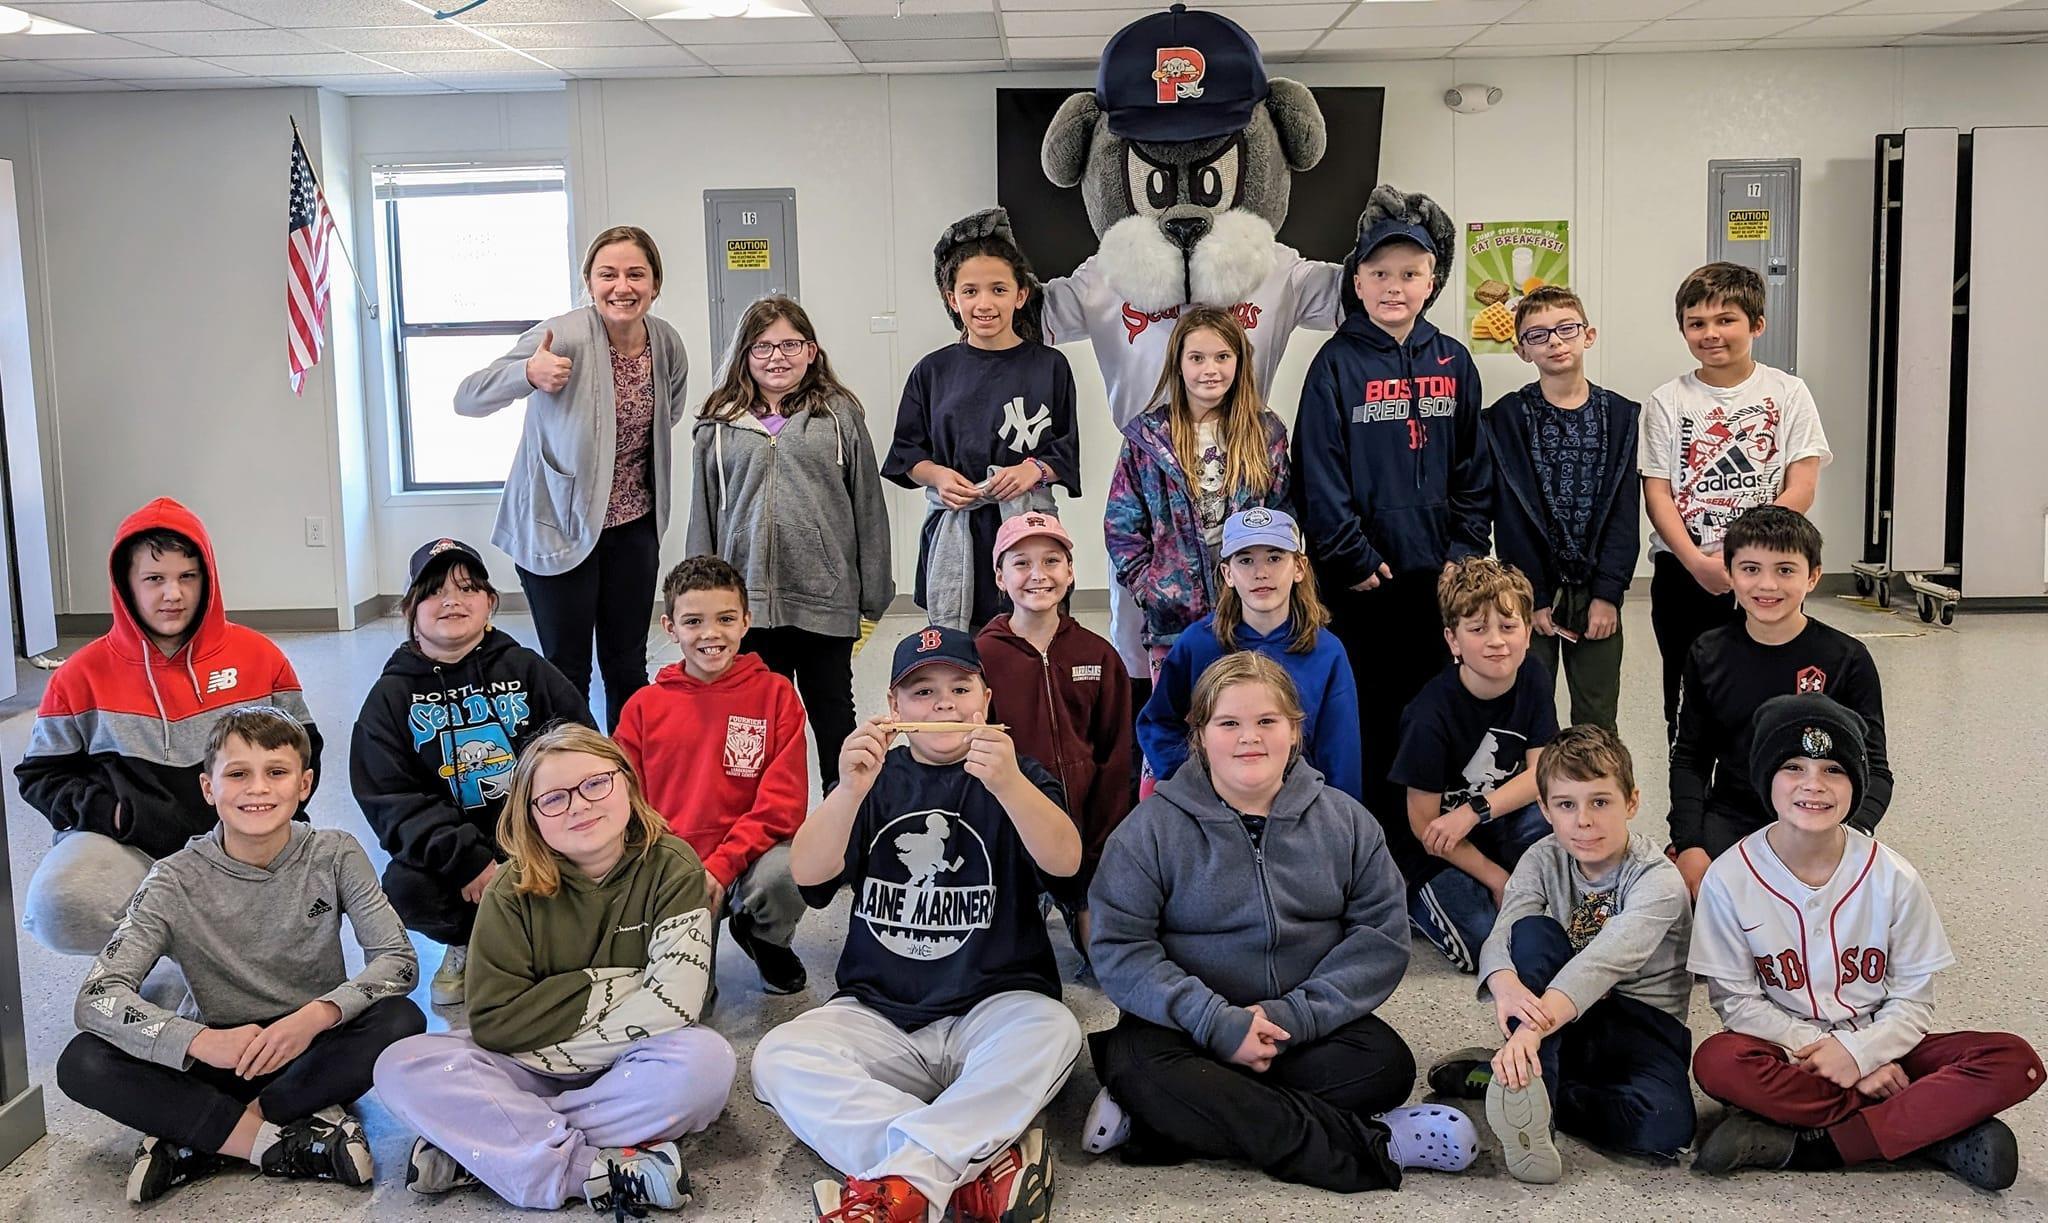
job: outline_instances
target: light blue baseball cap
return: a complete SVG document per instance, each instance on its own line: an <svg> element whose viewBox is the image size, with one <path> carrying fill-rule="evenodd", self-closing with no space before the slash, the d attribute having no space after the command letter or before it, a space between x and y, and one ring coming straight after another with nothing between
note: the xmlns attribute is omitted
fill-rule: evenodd
<svg viewBox="0 0 2048 1223"><path fill-rule="evenodd" d="M1225 558L1251 546L1271 546L1290 552L1303 552L1301 533L1293 517L1282 510L1266 507L1254 507L1232 514L1223 525L1221 552Z"/></svg>

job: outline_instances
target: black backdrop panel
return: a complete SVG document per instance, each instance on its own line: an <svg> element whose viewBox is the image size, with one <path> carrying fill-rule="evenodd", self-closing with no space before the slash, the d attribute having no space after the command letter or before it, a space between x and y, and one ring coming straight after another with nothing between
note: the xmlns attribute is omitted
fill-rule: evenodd
<svg viewBox="0 0 2048 1223"><path fill-rule="evenodd" d="M1042 279L1068 274L1095 251L1097 244L1078 188L1058 188L1043 175L1039 156L1043 135L1059 107L1075 89L1015 88L996 90L998 167L997 200L1008 209L1022 247ZM1311 89L1325 117L1329 137L1326 155L1314 169L1295 175L1288 218L1278 237L1308 258L1337 261L1348 255L1355 239L1357 217L1377 181L1385 91L1379 87L1318 87Z"/></svg>

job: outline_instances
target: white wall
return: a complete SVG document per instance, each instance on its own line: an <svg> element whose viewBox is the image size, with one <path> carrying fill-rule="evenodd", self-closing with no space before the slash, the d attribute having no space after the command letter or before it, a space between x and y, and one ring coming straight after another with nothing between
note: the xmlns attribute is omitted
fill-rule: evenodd
<svg viewBox="0 0 2048 1223"><path fill-rule="evenodd" d="M329 531L341 628L354 628L354 609L380 592L376 566L376 529L364 402L363 345L365 327L376 333L363 308L356 277L341 250L330 255L330 315L328 360L332 377L323 384L329 393L331 430L329 445L332 516ZM317 94L318 118L315 149L309 151L323 175L323 191L348 255L375 272L355 238L355 173L348 99L324 89Z"/></svg>

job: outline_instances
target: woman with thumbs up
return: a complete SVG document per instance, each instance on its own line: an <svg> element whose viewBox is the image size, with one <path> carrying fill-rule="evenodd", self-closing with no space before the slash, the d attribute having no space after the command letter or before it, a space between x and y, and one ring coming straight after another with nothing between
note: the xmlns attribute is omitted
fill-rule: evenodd
<svg viewBox="0 0 2048 1223"><path fill-rule="evenodd" d="M593 639L607 703L607 727L615 726L626 699L646 683L646 642L658 572L659 541L668 519L671 479L670 433L683 415L688 363L681 337L672 326L646 313L660 293L663 265L654 241L638 226L614 226L592 240L581 266L590 304L535 325L507 353L460 383L453 406L460 416L486 416L519 399L529 399L521 440L505 485L492 542L514 560L544 654L588 699Z"/></svg>

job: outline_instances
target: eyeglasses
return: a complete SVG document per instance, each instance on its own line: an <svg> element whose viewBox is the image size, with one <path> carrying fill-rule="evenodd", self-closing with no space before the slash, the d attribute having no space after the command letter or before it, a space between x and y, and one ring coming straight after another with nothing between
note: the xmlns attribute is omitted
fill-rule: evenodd
<svg viewBox="0 0 2048 1223"><path fill-rule="evenodd" d="M1553 336L1559 340L1569 341L1579 336L1588 326L1582 322L1568 322L1551 327L1532 328L1521 333L1519 338L1522 345L1531 348L1543 346L1549 342Z"/></svg>
<svg viewBox="0 0 2048 1223"><path fill-rule="evenodd" d="M747 350L752 359L765 360L777 351L786 357L794 357L810 343L806 339L786 339L778 342L761 341L751 344Z"/></svg>
<svg viewBox="0 0 2048 1223"><path fill-rule="evenodd" d="M572 788L561 788L539 794L531 802L532 809L545 818L559 818L568 814L572 805L572 795L581 795L587 802L596 803L608 797L612 792L620 770L612 769L589 776Z"/></svg>

